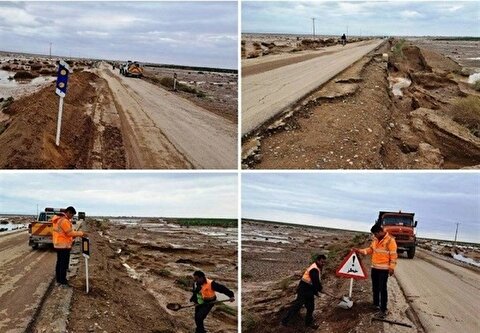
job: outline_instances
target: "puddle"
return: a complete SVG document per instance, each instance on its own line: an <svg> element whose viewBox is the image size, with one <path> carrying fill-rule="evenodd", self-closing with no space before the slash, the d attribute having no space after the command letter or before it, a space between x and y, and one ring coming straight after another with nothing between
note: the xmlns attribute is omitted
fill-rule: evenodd
<svg viewBox="0 0 480 333"><path fill-rule="evenodd" d="M17 87L25 85L30 85L34 86L48 82L52 81L56 78L53 77L45 76L40 76L30 80L17 80L13 79L9 80L9 77L13 77L15 74L15 72L11 72L2 70L0 70L0 89L5 87L6 88L10 88Z"/></svg>
<svg viewBox="0 0 480 333"><path fill-rule="evenodd" d="M28 224L13 224L5 220L1 220L0 223L0 232L5 232L17 230L26 229L28 226Z"/></svg>
<svg viewBox="0 0 480 333"><path fill-rule="evenodd" d="M389 84L390 89L391 87L393 95L399 97L403 97L403 94L402 89L407 88L411 85L411 81L407 78L397 77L390 77L388 78Z"/></svg>
<svg viewBox="0 0 480 333"><path fill-rule="evenodd" d="M480 80L480 73L473 73L475 74L471 74L468 79L468 83L470 84L474 84L476 82Z"/></svg>
<svg viewBox="0 0 480 333"><path fill-rule="evenodd" d="M454 259L459 261L473 265L477 267L480 267L480 263L475 261L474 259L465 257L461 254L456 254L452 256Z"/></svg>

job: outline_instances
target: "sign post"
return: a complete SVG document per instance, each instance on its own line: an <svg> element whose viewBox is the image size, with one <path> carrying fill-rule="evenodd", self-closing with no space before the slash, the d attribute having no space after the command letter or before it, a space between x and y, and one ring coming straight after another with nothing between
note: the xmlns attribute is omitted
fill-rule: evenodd
<svg viewBox="0 0 480 333"><path fill-rule="evenodd" d="M63 100L65 96L67 88L68 76L71 71L70 67L65 61L61 60L59 63L59 67L57 75L56 90L56 94L60 96L59 104L59 108L57 122L56 142L56 146L59 146L60 142L61 125L63 109Z"/></svg>
<svg viewBox="0 0 480 333"><path fill-rule="evenodd" d="M367 274L365 268L359 258L356 252L352 250L345 258L340 265L336 272L336 276L347 278L350 278L349 295L347 300L345 296L339 306L349 308L354 304L351 300L352 296L353 282L354 279L367 279Z"/></svg>
<svg viewBox="0 0 480 333"><path fill-rule="evenodd" d="M90 250L89 243L89 238L83 237L82 238L82 254L85 259L85 263L86 283L86 292L88 295L89 291L89 280L88 261L90 255L89 248Z"/></svg>

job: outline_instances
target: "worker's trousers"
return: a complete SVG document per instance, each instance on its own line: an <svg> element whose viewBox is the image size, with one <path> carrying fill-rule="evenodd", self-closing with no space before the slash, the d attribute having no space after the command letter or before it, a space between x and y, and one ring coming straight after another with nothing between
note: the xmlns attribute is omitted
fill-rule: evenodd
<svg viewBox="0 0 480 333"><path fill-rule="evenodd" d="M298 313L303 306L305 306L307 311L305 319L305 323L307 326L313 323L313 315L315 303L314 302L314 295L305 293L299 292L296 299L291 307L282 321L285 325L290 321L292 317Z"/></svg>
<svg viewBox="0 0 480 333"><path fill-rule="evenodd" d="M373 304L376 306L380 306L381 311L386 311L387 309L388 296L387 291L387 282L389 275L389 271L387 270L371 268L371 273L372 284L373 296Z"/></svg>
<svg viewBox="0 0 480 333"><path fill-rule="evenodd" d="M67 284L68 282L66 277L67 275L67 271L69 266L70 254L71 249L56 249L57 253L56 272L56 282L62 284Z"/></svg>
<svg viewBox="0 0 480 333"><path fill-rule="evenodd" d="M206 331L203 323L208 314L211 310L213 308L214 304L205 303L195 307L195 318L196 328L195 333L206 333Z"/></svg>

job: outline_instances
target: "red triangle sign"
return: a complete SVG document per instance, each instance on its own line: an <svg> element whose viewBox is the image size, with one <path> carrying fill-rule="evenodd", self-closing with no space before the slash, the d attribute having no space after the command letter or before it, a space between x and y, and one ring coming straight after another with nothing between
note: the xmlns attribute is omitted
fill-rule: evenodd
<svg viewBox="0 0 480 333"><path fill-rule="evenodd" d="M339 267L336 272L336 276L342 277L358 279L367 279L367 273L361 261L356 252L352 250L344 259Z"/></svg>

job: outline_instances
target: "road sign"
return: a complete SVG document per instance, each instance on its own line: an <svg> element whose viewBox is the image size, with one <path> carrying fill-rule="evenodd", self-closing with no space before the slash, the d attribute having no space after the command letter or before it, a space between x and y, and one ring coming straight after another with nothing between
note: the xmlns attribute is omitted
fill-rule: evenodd
<svg viewBox="0 0 480 333"><path fill-rule="evenodd" d="M89 239L85 237L82 237L82 255L84 256L85 262L86 285L86 293L89 293L89 275L88 264L88 260L90 257L90 252Z"/></svg>
<svg viewBox="0 0 480 333"><path fill-rule="evenodd" d="M57 74L56 90L56 94L60 96L59 104L59 108L57 122L56 142L56 146L59 146L60 142L61 124L63 109L63 99L66 94L68 78L68 75L71 71L70 67L65 61L61 60L59 63L59 66Z"/></svg>
<svg viewBox="0 0 480 333"><path fill-rule="evenodd" d="M82 255L85 257L89 258L90 254L89 239L85 237L82 237Z"/></svg>
<svg viewBox="0 0 480 333"><path fill-rule="evenodd" d="M68 76L71 71L69 66L65 61L61 60L59 64L57 75L56 90L56 94L60 96L61 97L65 97L66 91L67 90Z"/></svg>
<svg viewBox="0 0 480 333"><path fill-rule="evenodd" d="M340 277L350 278L357 279L367 279L367 274L365 268L359 258L355 251L352 250L345 258L336 272L336 275Z"/></svg>

